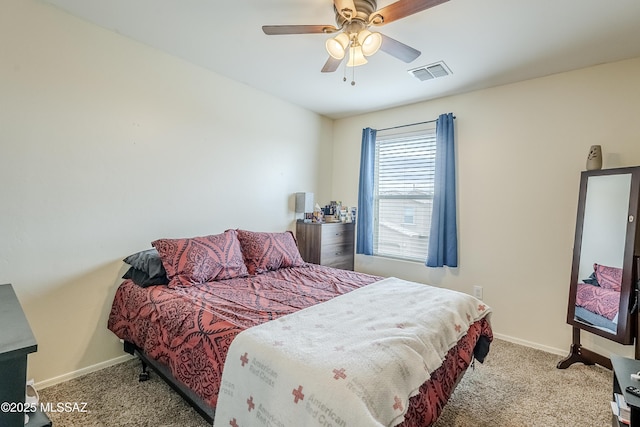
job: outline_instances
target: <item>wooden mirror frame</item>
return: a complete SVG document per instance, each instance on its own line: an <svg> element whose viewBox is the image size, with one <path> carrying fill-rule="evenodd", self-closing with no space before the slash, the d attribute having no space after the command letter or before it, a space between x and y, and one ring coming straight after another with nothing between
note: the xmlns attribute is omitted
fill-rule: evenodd
<svg viewBox="0 0 640 427"><path fill-rule="evenodd" d="M640 229L637 225L638 220L640 191L640 167L621 168L589 171L582 172L581 176L571 276L567 315L567 323L574 327L573 342L569 356L558 363L558 368L565 368L576 362L582 362L586 364L596 363L610 367L609 359L582 348L580 344L579 331L584 330L599 336L627 345L636 343L636 355L638 355L637 330L637 290L638 270L640 262ZM588 178L595 176L616 175L631 174L631 180L627 226L623 258L623 269L621 287L621 295L618 316L617 331L611 333L576 319L575 315L577 286L579 279L580 259L582 251L582 242Z"/></svg>

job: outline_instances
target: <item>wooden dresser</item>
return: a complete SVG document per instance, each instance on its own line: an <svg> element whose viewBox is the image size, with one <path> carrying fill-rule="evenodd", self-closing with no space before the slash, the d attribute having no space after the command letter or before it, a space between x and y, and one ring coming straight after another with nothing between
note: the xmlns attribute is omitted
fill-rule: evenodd
<svg viewBox="0 0 640 427"><path fill-rule="evenodd" d="M354 270L354 249L355 223L306 223L299 221L296 225L296 237L301 255L306 262L348 270Z"/></svg>

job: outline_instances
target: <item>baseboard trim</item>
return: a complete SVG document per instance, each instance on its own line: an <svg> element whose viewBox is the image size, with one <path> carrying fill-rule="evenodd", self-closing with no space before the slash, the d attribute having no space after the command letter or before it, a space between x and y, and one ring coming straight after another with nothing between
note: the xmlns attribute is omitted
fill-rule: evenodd
<svg viewBox="0 0 640 427"><path fill-rule="evenodd" d="M102 362L52 378L34 384L35 388L40 389L44 389L51 386L74 379L85 375L94 372L128 361L134 358L133 356L127 354Z"/></svg>
<svg viewBox="0 0 640 427"><path fill-rule="evenodd" d="M536 349L561 356L567 356L569 349L559 349L543 345L533 342L517 338L502 334L494 333L494 337L506 341L528 347Z"/></svg>

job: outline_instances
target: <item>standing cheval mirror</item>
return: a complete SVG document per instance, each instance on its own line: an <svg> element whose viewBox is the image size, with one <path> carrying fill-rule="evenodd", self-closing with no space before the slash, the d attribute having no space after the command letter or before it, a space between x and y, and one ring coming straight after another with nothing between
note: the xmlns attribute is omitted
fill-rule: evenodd
<svg viewBox="0 0 640 427"><path fill-rule="evenodd" d="M640 229L637 225L639 210L640 180L640 166L582 172L581 178L567 316L567 323L573 326L573 342L568 356L558 363L557 367L562 370L577 362L588 364L597 363L611 369L611 363L608 358L586 349L580 345L580 331L583 330L625 345L635 344L635 358L640 359L640 346L637 339L637 296L640 247Z"/></svg>

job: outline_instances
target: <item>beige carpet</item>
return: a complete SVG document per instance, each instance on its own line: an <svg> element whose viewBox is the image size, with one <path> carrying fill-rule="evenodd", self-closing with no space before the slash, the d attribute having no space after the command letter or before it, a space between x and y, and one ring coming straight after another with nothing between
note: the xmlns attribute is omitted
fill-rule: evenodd
<svg viewBox="0 0 640 427"><path fill-rule="evenodd" d="M436 425L438 427L538 427L570 426L592 427L611 426L611 419L609 401L611 397L612 373L604 368L577 364L565 370L558 370L555 366L562 357L495 339L485 364L476 363L475 369L470 368L458 386ZM126 426L206 426L205 421L156 375L152 372L150 381L138 383L139 361L129 361L40 391L41 401L56 404L60 402L86 402L88 412L62 413L49 413L55 427Z"/></svg>
<svg viewBox="0 0 640 427"><path fill-rule="evenodd" d="M613 378L612 372L602 367L576 364L565 370L556 369L556 363L564 357L494 339L491 350L484 364L475 363L477 368L468 370L449 401L436 425L438 427L524 427L540 427L569 426L596 427L611 426L611 408L609 402L612 396Z"/></svg>

